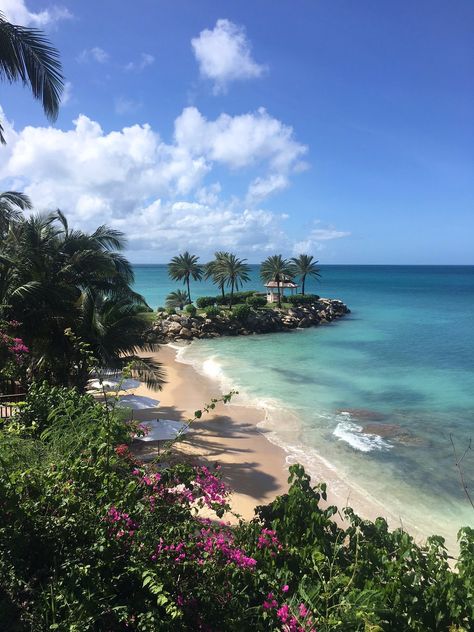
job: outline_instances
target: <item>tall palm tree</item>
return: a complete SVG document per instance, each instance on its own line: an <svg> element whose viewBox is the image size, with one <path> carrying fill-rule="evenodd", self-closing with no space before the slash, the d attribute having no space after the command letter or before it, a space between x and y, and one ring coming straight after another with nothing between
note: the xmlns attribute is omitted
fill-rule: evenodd
<svg viewBox="0 0 474 632"><path fill-rule="evenodd" d="M281 308L281 289L280 284L287 279L292 277L292 272L290 266L289 261L283 258L282 255L272 255L263 261L260 270L261 279L266 283L273 281L277 282L278 302L278 307Z"/></svg>
<svg viewBox="0 0 474 632"><path fill-rule="evenodd" d="M199 257L192 255L186 250L184 253L174 257L168 265L168 272L171 279L179 281L183 281L187 288L188 297L190 304L192 301L190 291L190 279L197 280L201 280L203 274L203 270L202 266L198 264Z"/></svg>
<svg viewBox="0 0 474 632"><path fill-rule="evenodd" d="M53 121L57 118L64 82L59 54L40 30L12 24L5 19L4 15L0 11L0 80L5 80L10 83L17 81L29 86L35 99L40 100L47 117ZM3 128L0 123L0 143L5 144L5 139L3 135Z"/></svg>
<svg viewBox="0 0 474 632"><path fill-rule="evenodd" d="M4 237L8 229L11 222L20 220L22 216L21 212L25 210L29 210L33 207L28 196L23 193L12 191L7 191L0 194L0 237Z"/></svg>
<svg viewBox="0 0 474 632"><path fill-rule="evenodd" d="M229 253L222 251L217 251L214 255L214 260L211 261L204 265L203 274L204 279L212 279L212 282L220 288L223 300L225 297L225 290L224 292L225 282L226 282L222 274L222 270L219 265L220 261L224 259Z"/></svg>
<svg viewBox="0 0 474 632"><path fill-rule="evenodd" d="M246 259L240 259L231 253L226 253L216 262L216 272L224 281L230 289L230 296L229 307L232 308L234 290L238 290L242 285L250 280L249 271L250 273L250 267L245 263Z"/></svg>
<svg viewBox="0 0 474 632"><path fill-rule="evenodd" d="M318 261L314 260L312 255L301 254L297 257L291 258L291 269L294 276L300 276L302 284L302 294L305 295L305 281L307 276L311 276L317 278L321 278L320 270L317 266Z"/></svg>
<svg viewBox="0 0 474 632"><path fill-rule="evenodd" d="M185 305L189 304L189 300L188 295L185 291L181 290L177 290L170 293L166 298L166 307L175 308L182 310L184 309Z"/></svg>

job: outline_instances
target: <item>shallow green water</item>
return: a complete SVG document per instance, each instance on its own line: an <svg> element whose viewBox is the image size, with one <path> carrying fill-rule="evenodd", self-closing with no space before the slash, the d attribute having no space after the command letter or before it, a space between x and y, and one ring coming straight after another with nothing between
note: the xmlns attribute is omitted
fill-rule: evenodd
<svg viewBox="0 0 474 632"><path fill-rule="evenodd" d="M194 343L183 352L182 359L223 382L223 388L239 388L241 400L260 404L267 408L268 418L264 425L272 439L288 451L289 459L301 461L315 477L320 475L320 456L343 478L352 482L371 500L391 509L392 515L420 529L421 533L436 532L453 541L457 529L464 524L474 524L474 513L461 488L450 438L451 434L459 452L463 450L474 433L474 267L327 266L323 270L323 283L308 289L325 296L342 299L353 310L350 316L328 326L285 334L219 339ZM463 461L466 478L474 489L474 454L472 450ZM153 300L140 283L141 273L137 268L137 289ZM165 271L159 270L163 289ZM208 294L211 288L201 288L200 294Z"/></svg>

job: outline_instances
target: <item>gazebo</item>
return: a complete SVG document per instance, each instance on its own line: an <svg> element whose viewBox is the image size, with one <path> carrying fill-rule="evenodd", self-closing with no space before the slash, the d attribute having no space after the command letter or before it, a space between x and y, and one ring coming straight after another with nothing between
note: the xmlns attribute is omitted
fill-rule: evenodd
<svg viewBox="0 0 474 632"><path fill-rule="evenodd" d="M285 290L289 290L289 294L292 295L296 293L298 286L292 279L291 277L283 277L278 284L276 280L272 280L265 284L267 291L267 303L273 303L278 302L278 285L280 288L280 292L282 299L285 295Z"/></svg>

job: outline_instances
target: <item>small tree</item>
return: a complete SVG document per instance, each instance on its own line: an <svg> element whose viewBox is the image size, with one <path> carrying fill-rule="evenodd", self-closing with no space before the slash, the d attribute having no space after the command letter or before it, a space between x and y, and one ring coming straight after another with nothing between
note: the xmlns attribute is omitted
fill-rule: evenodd
<svg viewBox="0 0 474 632"><path fill-rule="evenodd" d="M166 300L166 307L171 308L183 310L186 305L190 304L189 300L188 295L185 291L181 290L176 290L167 295Z"/></svg>
<svg viewBox="0 0 474 632"><path fill-rule="evenodd" d="M225 253L216 263L216 273L230 288L230 294L229 307L232 308L234 292L234 290L238 290L242 285L250 280L249 272L250 268L246 263L246 259L240 259L231 253Z"/></svg>
<svg viewBox="0 0 474 632"><path fill-rule="evenodd" d="M223 299L225 298L225 294L224 287L226 282L219 264L227 257L229 253L222 251L217 251L214 255L214 259L205 265L203 274L205 279L212 279L212 282L219 287Z"/></svg>
<svg viewBox="0 0 474 632"><path fill-rule="evenodd" d="M305 281L307 276L311 276L317 278L321 277L320 271L317 265L318 261L315 261L312 255L300 254L299 256L291 259L290 267L294 276L300 276L302 284L302 295L305 295Z"/></svg>
<svg viewBox="0 0 474 632"><path fill-rule="evenodd" d="M199 257L192 255L186 250L184 253L174 257L168 265L168 272L171 279L179 281L183 281L187 288L189 302L192 302L190 291L190 279L197 280L201 280L203 274L203 270L202 266L198 264Z"/></svg>

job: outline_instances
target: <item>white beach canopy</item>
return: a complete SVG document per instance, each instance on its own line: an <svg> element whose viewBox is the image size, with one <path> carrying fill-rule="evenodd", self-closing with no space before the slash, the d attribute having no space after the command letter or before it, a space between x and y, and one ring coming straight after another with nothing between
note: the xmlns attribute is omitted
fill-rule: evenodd
<svg viewBox="0 0 474 632"><path fill-rule="evenodd" d="M89 387L93 389L97 389L102 390L103 387L106 391L123 390L129 390L137 388L141 385L140 381L128 378L125 379L120 375L116 376L112 376L102 379L102 384L100 383L100 379L95 379L89 382Z"/></svg>
<svg viewBox="0 0 474 632"><path fill-rule="evenodd" d="M142 427L146 427L148 431L146 435L142 436L137 436L136 439L147 442L156 441L167 441L175 439L179 435L185 434L189 432L189 425L183 422L167 419L157 419L141 423Z"/></svg>
<svg viewBox="0 0 474 632"><path fill-rule="evenodd" d="M159 405L160 401L149 397L137 395L130 394L119 397L116 405L121 408L129 408L133 410L144 410L156 408Z"/></svg>

